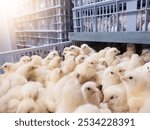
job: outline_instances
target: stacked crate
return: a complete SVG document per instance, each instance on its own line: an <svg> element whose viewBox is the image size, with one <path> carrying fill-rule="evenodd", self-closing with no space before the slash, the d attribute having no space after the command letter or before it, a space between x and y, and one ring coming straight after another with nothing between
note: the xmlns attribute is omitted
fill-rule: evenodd
<svg viewBox="0 0 150 130"><path fill-rule="evenodd" d="M150 31L150 0L73 0L74 5L73 12L73 16L74 32L143 32Z"/></svg>
<svg viewBox="0 0 150 130"><path fill-rule="evenodd" d="M72 10L72 4L71 0L26 0L22 1L19 1L18 6L17 16L15 17L16 29L15 34L16 32L16 36L18 48L27 47L38 46L50 44L54 43L58 43L66 41L68 41L68 34L71 30L72 25L71 21L72 17L71 8Z"/></svg>

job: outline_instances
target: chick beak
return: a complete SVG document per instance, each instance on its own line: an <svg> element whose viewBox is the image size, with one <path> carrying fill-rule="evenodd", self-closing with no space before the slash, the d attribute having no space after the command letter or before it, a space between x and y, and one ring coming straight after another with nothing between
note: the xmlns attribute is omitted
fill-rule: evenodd
<svg viewBox="0 0 150 130"><path fill-rule="evenodd" d="M117 51L116 55L117 57L120 53L120 51Z"/></svg>
<svg viewBox="0 0 150 130"><path fill-rule="evenodd" d="M93 94L97 92L95 89L94 92L93 90L91 94Z"/></svg>

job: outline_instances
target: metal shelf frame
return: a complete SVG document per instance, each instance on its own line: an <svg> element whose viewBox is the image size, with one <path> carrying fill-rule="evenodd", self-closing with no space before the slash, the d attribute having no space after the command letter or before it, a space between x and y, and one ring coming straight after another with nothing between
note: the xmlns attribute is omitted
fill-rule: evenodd
<svg viewBox="0 0 150 130"><path fill-rule="evenodd" d="M15 32L16 36L16 39L18 47L22 44L24 46L34 46L32 45L37 46L47 44L60 43L66 41L68 41L68 32L72 31L72 22L71 24L72 14L71 12L72 8L72 1L70 0L27 0L27 2L20 2L18 5L18 14L14 19L16 26Z"/></svg>
<svg viewBox="0 0 150 130"><path fill-rule="evenodd" d="M150 44L150 32L83 32L79 33L81 32L74 33L76 32L72 32L70 33L69 34L69 38L71 41L75 41L92 42L98 42L115 43L126 43L143 44Z"/></svg>

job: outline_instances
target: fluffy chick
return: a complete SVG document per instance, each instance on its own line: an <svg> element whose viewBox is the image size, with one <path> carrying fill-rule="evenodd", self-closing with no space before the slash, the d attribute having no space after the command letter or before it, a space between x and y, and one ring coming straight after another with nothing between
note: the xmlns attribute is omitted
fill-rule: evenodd
<svg viewBox="0 0 150 130"><path fill-rule="evenodd" d="M80 55L80 48L76 46L72 45L71 47L70 45L70 51L73 52L74 55L76 56Z"/></svg>
<svg viewBox="0 0 150 130"><path fill-rule="evenodd" d="M150 62L150 49L143 49L141 55L142 58L144 59L145 63Z"/></svg>
<svg viewBox="0 0 150 130"><path fill-rule="evenodd" d="M94 105L99 106L100 102L104 101L103 100L103 95L102 94L96 86L97 85L93 82L86 82L86 83L82 85L81 90L83 96L86 102Z"/></svg>
<svg viewBox="0 0 150 130"><path fill-rule="evenodd" d="M76 67L75 69L75 73L79 74L81 79L83 79L79 82L81 82L81 84L92 79L95 75L98 69L97 68L97 63L94 59L88 58L90 59L86 59L85 62L84 62Z"/></svg>
<svg viewBox="0 0 150 130"><path fill-rule="evenodd" d="M54 50L50 52L42 61L42 65L44 65L44 66L49 64L52 59L57 56L59 56L59 55L58 51Z"/></svg>
<svg viewBox="0 0 150 130"><path fill-rule="evenodd" d="M96 106L91 104L85 104L80 106L73 112L76 113L100 113L100 109Z"/></svg>
<svg viewBox="0 0 150 130"><path fill-rule="evenodd" d="M85 60L88 56L84 55L81 55L77 56L75 60L76 64L77 65L78 65L84 62Z"/></svg>
<svg viewBox="0 0 150 130"><path fill-rule="evenodd" d="M120 85L116 85L110 86L103 91L104 93L104 102L108 104L108 108L113 112L126 112L128 111L128 107L127 96L126 91L123 85L124 84L118 84Z"/></svg>
<svg viewBox="0 0 150 130"><path fill-rule="evenodd" d="M25 77L28 81L32 80L32 77L34 77L35 71L38 67L31 63L26 63L28 64L23 65L19 68L17 69L16 73Z"/></svg>
<svg viewBox="0 0 150 130"><path fill-rule="evenodd" d="M119 84L121 82L120 77L117 73L116 68L111 66L106 69L105 70L103 74L102 84L103 88L102 87L103 90L111 85Z"/></svg>
<svg viewBox="0 0 150 130"><path fill-rule="evenodd" d="M63 89L63 97L62 101L60 105L57 109L56 112L74 112L78 106L82 105L83 103L84 105L84 101L80 88L80 84L78 80L79 79L73 78L72 78L68 80Z"/></svg>
<svg viewBox="0 0 150 130"><path fill-rule="evenodd" d="M43 85L38 82L28 82L28 83L23 86L22 85L21 92L21 93L24 98L28 97L26 98L32 98L33 100L37 100L38 97L40 92L43 87Z"/></svg>
<svg viewBox="0 0 150 130"><path fill-rule="evenodd" d="M105 58L108 66L111 66L115 60L116 59L116 55L117 55L121 52L116 48L112 48L106 51L106 55Z"/></svg>
<svg viewBox="0 0 150 130"><path fill-rule="evenodd" d="M69 58L68 59L64 61L62 68L62 69L64 73L64 75L66 75L72 72L72 70L73 72L76 66L75 57L76 56L69 56Z"/></svg>
<svg viewBox="0 0 150 130"><path fill-rule="evenodd" d="M13 63L4 63L0 68L0 69L4 71L6 75L11 73L15 72L17 68L15 66Z"/></svg>
<svg viewBox="0 0 150 130"><path fill-rule="evenodd" d="M48 65L47 65L49 70L52 70L56 68L59 68L61 64L61 57L59 56L57 56L53 58Z"/></svg>
<svg viewBox="0 0 150 130"><path fill-rule="evenodd" d="M62 101L63 95L63 90L66 83L70 80L76 78L79 80L78 77L79 79L79 75L75 73L71 73L68 75L66 75L57 82L54 88L54 97L55 103L57 108L58 107Z"/></svg>
<svg viewBox="0 0 150 130"><path fill-rule="evenodd" d="M86 44L82 44L81 47L81 54L86 55L88 55L92 53L93 53L97 52Z"/></svg>
<svg viewBox="0 0 150 130"><path fill-rule="evenodd" d="M130 112L138 112L139 110L143 105L145 97L145 94L149 88L149 85L144 77L146 77L137 69L126 73L122 78L123 83L124 82L127 92L128 100L128 104Z"/></svg>
<svg viewBox="0 0 150 130"><path fill-rule="evenodd" d="M126 53L125 51L122 55L123 57L127 57L131 58L132 55L136 53L136 49L134 44L127 44L127 48Z"/></svg>
<svg viewBox="0 0 150 130"><path fill-rule="evenodd" d="M39 112L38 107L34 100L30 98L26 98L22 100L18 107L16 112L19 113L35 113Z"/></svg>
<svg viewBox="0 0 150 130"><path fill-rule="evenodd" d="M42 60L43 60L41 56L37 55L33 55L31 58L31 62L35 65L40 66L42 65Z"/></svg>
<svg viewBox="0 0 150 130"><path fill-rule="evenodd" d="M18 61L15 65L17 69L18 68L25 64L30 62L31 60L32 59L28 56L22 56L19 61L19 63Z"/></svg>

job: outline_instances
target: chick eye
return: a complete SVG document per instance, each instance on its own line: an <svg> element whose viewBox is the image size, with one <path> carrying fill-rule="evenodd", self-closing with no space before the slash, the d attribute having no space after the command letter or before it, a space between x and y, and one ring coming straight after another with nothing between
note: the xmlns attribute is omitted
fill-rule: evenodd
<svg viewBox="0 0 150 130"><path fill-rule="evenodd" d="M134 78L131 76L128 78L131 80Z"/></svg>
<svg viewBox="0 0 150 130"><path fill-rule="evenodd" d="M7 68L7 66L4 66L4 68Z"/></svg>
<svg viewBox="0 0 150 130"><path fill-rule="evenodd" d="M94 64L92 61L91 64Z"/></svg>
<svg viewBox="0 0 150 130"><path fill-rule="evenodd" d="M54 57L56 54L53 54Z"/></svg>
<svg viewBox="0 0 150 130"><path fill-rule="evenodd" d="M83 57L80 59L85 59Z"/></svg>
<svg viewBox="0 0 150 130"><path fill-rule="evenodd" d="M114 99L113 95L112 97L111 95L110 99Z"/></svg>
<svg viewBox="0 0 150 130"><path fill-rule="evenodd" d="M149 69L149 67L146 68Z"/></svg>
<svg viewBox="0 0 150 130"><path fill-rule="evenodd" d="M87 90L91 90L88 86Z"/></svg>
<svg viewBox="0 0 150 130"><path fill-rule="evenodd" d="M119 72L122 72L122 70L119 70Z"/></svg>
<svg viewBox="0 0 150 130"><path fill-rule="evenodd" d="M113 75L115 73L113 72L109 72Z"/></svg>
<svg viewBox="0 0 150 130"><path fill-rule="evenodd" d="M113 51L116 52L118 51Z"/></svg>

